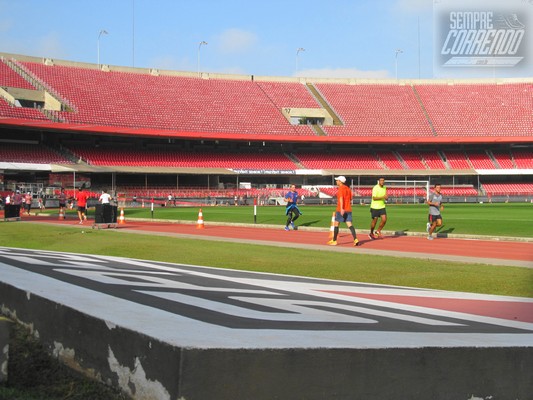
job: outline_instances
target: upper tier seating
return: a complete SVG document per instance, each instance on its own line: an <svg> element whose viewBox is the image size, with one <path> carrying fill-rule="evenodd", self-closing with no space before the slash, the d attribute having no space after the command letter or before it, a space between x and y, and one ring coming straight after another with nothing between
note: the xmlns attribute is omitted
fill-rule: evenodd
<svg viewBox="0 0 533 400"><path fill-rule="evenodd" d="M262 170L266 169L283 170L294 170L298 167L283 154L271 153L260 153L254 152L240 153L193 152L159 149L154 149L96 148L83 148L79 147L70 149L91 165L110 166L140 166L176 168L217 168Z"/></svg>
<svg viewBox="0 0 533 400"><path fill-rule="evenodd" d="M328 126L323 128L329 135L338 136L346 135L355 136L433 136L430 126L410 86L371 84L373 85L357 85L322 83L314 84L341 119L345 126Z"/></svg>
<svg viewBox="0 0 533 400"><path fill-rule="evenodd" d="M223 135L317 136L312 127L304 125L291 125L281 112L283 108L321 108L304 83L297 82L225 79L161 75L157 77L139 69L135 72L101 71L91 67L56 65L46 65L41 62L17 61L19 65L29 71L73 110L56 113L60 121L73 123L140 128ZM321 82L315 83L310 81L341 120L343 125L322 126L325 135L355 137L413 137L422 138L475 136L480 137L531 136L533 129L533 83L478 84L474 83L436 84L408 84L386 83L358 84ZM0 86L11 86L32 89L34 88L9 68L4 62L0 62ZM20 117L22 113L4 108L0 109L0 116ZM40 114L26 114L25 119L44 119Z"/></svg>
<svg viewBox="0 0 533 400"><path fill-rule="evenodd" d="M2 98L0 98L0 116L15 118L37 120L48 120L48 118L41 112L38 109L32 108L16 107L9 104Z"/></svg>
<svg viewBox="0 0 533 400"><path fill-rule="evenodd" d="M6 162L19 163L48 164L52 163L57 164L71 164L71 161L57 153L41 145L25 144L1 143L0 146L0 161Z"/></svg>
<svg viewBox="0 0 533 400"><path fill-rule="evenodd" d="M35 88L7 65L2 61L0 61L0 86L3 87L21 88L22 89L35 90Z"/></svg>
<svg viewBox="0 0 533 400"><path fill-rule="evenodd" d="M238 134L298 135L304 133L308 135L314 134L310 127L303 126L295 127L290 124L278 108L253 81L193 78L170 76L158 76L121 72L105 72L83 68L59 66L48 66L41 64L26 62L22 64L41 79L48 83L63 97L68 99L77 108L76 112L62 112L61 116L68 122L87 123L115 126L169 129L193 132L210 132Z"/></svg>
<svg viewBox="0 0 533 400"><path fill-rule="evenodd" d="M533 131L533 84L525 83L521 84L509 84L495 85L491 84L415 85L416 89L438 136L529 136Z"/></svg>

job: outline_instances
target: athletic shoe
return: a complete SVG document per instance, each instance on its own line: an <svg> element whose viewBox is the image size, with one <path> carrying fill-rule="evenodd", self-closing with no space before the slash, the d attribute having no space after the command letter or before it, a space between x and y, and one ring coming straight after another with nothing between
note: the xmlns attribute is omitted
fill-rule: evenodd
<svg viewBox="0 0 533 400"><path fill-rule="evenodd" d="M431 227L431 224L428 222L426 226L426 232L430 232L429 231Z"/></svg>
<svg viewBox="0 0 533 400"><path fill-rule="evenodd" d="M362 244L357 240L359 239L355 239L354 242L354 246L359 246Z"/></svg>
<svg viewBox="0 0 533 400"><path fill-rule="evenodd" d="M375 230L374 235L376 239L381 238L382 238L382 234L381 231L376 231Z"/></svg>
<svg viewBox="0 0 533 400"><path fill-rule="evenodd" d="M369 233L368 237L372 240L375 240L376 238L373 233Z"/></svg>
<svg viewBox="0 0 533 400"><path fill-rule="evenodd" d="M331 240L327 242L327 245L333 246L337 246L337 241Z"/></svg>
<svg viewBox="0 0 533 400"><path fill-rule="evenodd" d="M84 220L86 221L87 220L87 216L84 215Z"/></svg>
<svg viewBox="0 0 533 400"><path fill-rule="evenodd" d="M428 240L432 240L435 239L431 236L428 236L427 238Z"/></svg>
<svg viewBox="0 0 533 400"><path fill-rule="evenodd" d="M295 229L295 225L294 222L292 222L290 223L292 228Z"/></svg>
<svg viewBox="0 0 533 400"><path fill-rule="evenodd" d="M285 226L284 230L287 231L289 231L291 229L287 226Z"/></svg>
<svg viewBox="0 0 533 400"><path fill-rule="evenodd" d="M81 220L80 219L79 224L83 224L83 221Z"/></svg>

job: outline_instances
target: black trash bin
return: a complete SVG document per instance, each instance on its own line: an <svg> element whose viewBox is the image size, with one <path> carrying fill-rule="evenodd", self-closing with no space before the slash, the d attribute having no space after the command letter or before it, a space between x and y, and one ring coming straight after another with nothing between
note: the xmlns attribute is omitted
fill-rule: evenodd
<svg viewBox="0 0 533 400"><path fill-rule="evenodd" d="M4 218L7 219L11 219L20 218L20 205L8 204L6 204L5 207L4 214Z"/></svg>
<svg viewBox="0 0 533 400"><path fill-rule="evenodd" d="M99 225L103 224L106 225L117 224L117 207L109 204L96 204L95 207L95 224Z"/></svg>

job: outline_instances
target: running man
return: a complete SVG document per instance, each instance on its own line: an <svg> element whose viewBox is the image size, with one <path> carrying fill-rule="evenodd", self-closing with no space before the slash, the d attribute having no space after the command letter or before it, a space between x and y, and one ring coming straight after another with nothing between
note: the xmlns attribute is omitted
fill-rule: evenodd
<svg viewBox="0 0 533 400"><path fill-rule="evenodd" d="M87 200L89 196L88 195L83 189L83 187L81 187L78 192L75 199L76 199L77 203L77 209L79 220L79 224L83 224L83 221L87 220L86 212Z"/></svg>
<svg viewBox="0 0 533 400"><path fill-rule="evenodd" d="M332 240L328 241L327 244L333 246L337 246L337 239L339 232L339 226L340 222L345 222L353 237L353 243L355 247L361 245L356 236L356 232L352 222L352 193L350 187L346 185L346 179L343 175L335 178L336 183L338 187L337 196L337 204L334 223L334 234Z"/></svg>
<svg viewBox="0 0 533 400"><path fill-rule="evenodd" d="M426 203L429 205L429 211L427 227L426 229L428 233L427 240L432 240L434 239L432 235L436 228L442 226L442 217L440 213L444 208L443 203L443 198L441 192L441 185L436 183L434 187L434 191L430 194Z"/></svg>
<svg viewBox="0 0 533 400"><path fill-rule="evenodd" d="M369 238L373 240L382 237L382 230L385 225L387 221L386 206L386 201L388 198L386 185L384 187L385 179L386 178L380 177L377 184L373 187L372 192L372 199L370 207L371 219L371 224L370 229ZM380 224L377 231L374 231L379 217L381 219Z"/></svg>
<svg viewBox="0 0 533 400"><path fill-rule="evenodd" d="M286 213L285 213L288 217L286 222L285 231L290 231L289 224L292 226L293 230L298 230L294 223L295 220L302 214L297 205L299 196L295 186L293 183L290 187L290 191L285 195L285 201L287 202L286 209Z"/></svg>

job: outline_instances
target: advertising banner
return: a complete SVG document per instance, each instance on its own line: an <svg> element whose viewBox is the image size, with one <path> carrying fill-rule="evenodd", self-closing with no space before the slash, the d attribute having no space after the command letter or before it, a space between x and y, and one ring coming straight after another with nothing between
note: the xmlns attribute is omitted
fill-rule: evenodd
<svg viewBox="0 0 533 400"><path fill-rule="evenodd" d="M434 14L434 76L438 78L454 77L459 78L480 78L529 77L533 76L533 0L508 0L504 1L486 0L471 0L467 1L453 0L434 0L433 8Z"/></svg>

